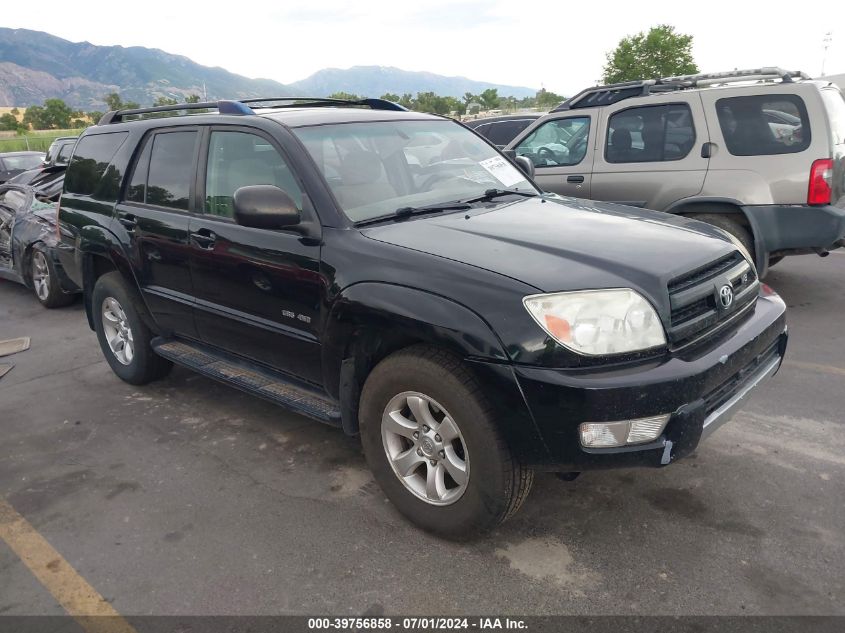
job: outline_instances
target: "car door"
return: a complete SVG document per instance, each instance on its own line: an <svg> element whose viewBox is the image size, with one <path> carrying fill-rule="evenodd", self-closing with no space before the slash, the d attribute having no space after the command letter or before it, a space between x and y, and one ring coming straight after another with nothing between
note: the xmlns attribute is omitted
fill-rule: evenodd
<svg viewBox="0 0 845 633"><path fill-rule="evenodd" d="M591 190L591 174L595 133L593 122L595 115L593 110L578 110L540 119L510 143L509 148L514 149L517 154L529 158L535 166L535 180L541 189L563 195L589 199Z"/></svg>
<svg viewBox="0 0 845 633"><path fill-rule="evenodd" d="M237 225L234 220L233 195L242 186L266 184L278 186L287 192L303 212L304 219L316 219L284 152L272 138L253 128L210 127L205 134L202 164L198 184L202 191L202 213L193 217L190 226L192 245L191 268L197 300L196 320L200 338L209 344L263 363L314 383L322 383L317 326L324 284L319 269L320 243L290 230L267 230Z"/></svg>
<svg viewBox="0 0 845 633"><path fill-rule="evenodd" d="M622 101L603 109L601 126L596 145L591 195L595 199L660 210L681 199L693 196L701 192L707 171L709 160L703 146L709 139L700 98L695 94L684 102L672 95L649 96L647 105L632 105Z"/></svg>
<svg viewBox="0 0 845 633"><path fill-rule="evenodd" d="M140 287L152 315L165 332L192 338L198 337L193 317L194 292L190 273L188 232L192 198L196 177L200 130L196 127L178 127L159 130L147 135L140 145L124 195L116 207L117 230L125 232L123 238L128 245Z"/></svg>

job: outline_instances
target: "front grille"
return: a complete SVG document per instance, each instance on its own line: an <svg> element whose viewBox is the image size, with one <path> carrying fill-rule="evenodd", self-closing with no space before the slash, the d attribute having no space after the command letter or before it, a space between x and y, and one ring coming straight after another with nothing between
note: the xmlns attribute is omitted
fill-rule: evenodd
<svg viewBox="0 0 845 633"><path fill-rule="evenodd" d="M671 322L667 332L671 344L675 349L689 345L711 332L722 327L750 311L756 301L759 285L754 269L737 250L729 255L669 281L668 288L671 311ZM733 298L729 306L725 308L720 299L720 292L724 286L730 286Z"/></svg>

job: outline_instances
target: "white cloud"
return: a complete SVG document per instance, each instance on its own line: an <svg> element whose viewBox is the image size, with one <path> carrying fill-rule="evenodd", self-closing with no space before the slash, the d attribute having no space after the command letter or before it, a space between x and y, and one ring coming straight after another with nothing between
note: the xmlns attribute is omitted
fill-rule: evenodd
<svg viewBox="0 0 845 633"><path fill-rule="evenodd" d="M359 0L354 3L337 0L285 0L278 4L204 1L200 3L147 0L142 3L115 5L113 10L66 11L66 0L41 0L38 11L22 11L4 18L7 27L42 30L67 39L104 45L145 46L185 55L204 65L220 66L237 73L291 83L325 67L348 67L354 65L386 65L507 84L539 87L570 94L600 79L606 54L621 38L661 23L673 24L679 31L694 35L694 56L704 72L774 64L818 75L822 61L823 34L845 23L845 2L827 2L821 12L805 11L795 3L712 0L705 4L658 0L634 2L585 2L490 0L429 0L422 2L387 0ZM845 72L845 28L840 28L828 53L827 72Z"/></svg>

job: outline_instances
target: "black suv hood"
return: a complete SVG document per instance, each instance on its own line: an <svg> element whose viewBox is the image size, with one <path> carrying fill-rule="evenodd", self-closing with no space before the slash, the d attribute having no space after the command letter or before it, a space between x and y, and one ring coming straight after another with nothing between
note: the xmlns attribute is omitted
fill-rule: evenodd
<svg viewBox="0 0 845 633"><path fill-rule="evenodd" d="M566 198L554 197L546 199L529 198L488 209L423 218L363 229L366 237L465 263L513 278L545 292L614 287L631 287L643 290L660 303L664 302L667 281L737 250L721 230L706 224L678 216L613 204Z"/></svg>

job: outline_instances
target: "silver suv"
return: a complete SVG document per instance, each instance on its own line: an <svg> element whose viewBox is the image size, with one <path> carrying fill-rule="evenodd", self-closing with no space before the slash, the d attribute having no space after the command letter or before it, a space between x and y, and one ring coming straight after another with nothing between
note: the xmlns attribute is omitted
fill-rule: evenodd
<svg viewBox="0 0 845 633"><path fill-rule="evenodd" d="M602 86L584 90L536 121L507 146L534 163L536 182L545 190L568 196L614 202L689 216L714 224L737 237L754 257L761 276L785 255L815 253L824 256L831 250L845 245L845 97L833 83L772 67L751 70L683 76Z"/></svg>

